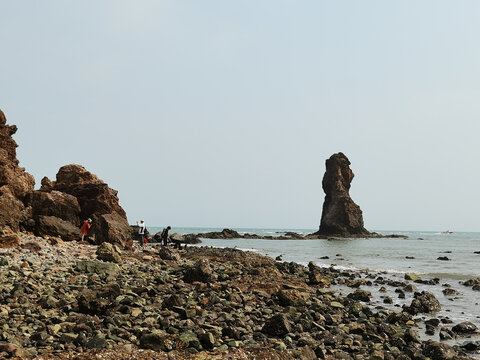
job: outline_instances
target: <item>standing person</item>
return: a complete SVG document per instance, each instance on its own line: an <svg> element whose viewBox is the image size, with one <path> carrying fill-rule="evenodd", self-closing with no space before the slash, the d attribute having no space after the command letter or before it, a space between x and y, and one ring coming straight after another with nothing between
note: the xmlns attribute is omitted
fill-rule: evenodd
<svg viewBox="0 0 480 360"><path fill-rule="evenodd" d="M85 219L80 229L81 235L81 241L83 241L87 239L89 230L91 228L92 224L92 220L90 218L86 220Z"/></svg>
<svg viewBox="0 0 480 360"><path fill-rule="evenodd" d="M170 226L166 226L168 227L164 228L161 234L162 245L167 246L168 242L168 232L171 228Z"/></svg>
<svg viewBox="0 0 480 360"><path fill-rule="evenodd" d="M146 231L146 226L144 220L140 220L140 221L141 222L137 221L137 226L139 227L138 231L140 244L143 248L144 242L144 235Z"/></svg>

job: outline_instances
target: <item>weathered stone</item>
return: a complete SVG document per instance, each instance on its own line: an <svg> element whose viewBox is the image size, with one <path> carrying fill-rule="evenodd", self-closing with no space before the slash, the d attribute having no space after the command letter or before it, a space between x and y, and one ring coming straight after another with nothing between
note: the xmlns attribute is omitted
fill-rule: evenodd
<svg viewBox="0 0 480 360"><path fill-rule="evenodd" d="M291 324L283 314L277 314L271 318L266 321L261 331L272 336L277 336L281 337L291 332Z"/></svg>
<svg viewBox="0 0 480 360"><path fill-rule="evenodd" d="M161 246L158 252L160 259L165 260L173 261L177 261L180 259L180 255L178 253L167 247Z"/></svg>
<svg viewBox="0 0 480 360"><path fill-rule="evenodd" d="M48 193L43 191L34 191L32 195L32 214L34 218L42 215L45 216L53 216L69 222L75 225L80 225L80 220L79 216L81 210L77 199L72 195L57 191L52 191Z"/></svg>
<svg viewBox="0 0 480 360"><path fill-rule="evenodd" d="M13 125L6 125L6 119L4 114L0 109L0 229L9 228L14 231L18 231L22 225L31 217L31 209L28 205L30 195L33 191L35 182L33 176L26 172L24 168L19 167L19 162L16 156L16 151L17 145L15 141L12 137L17 131L17 127Z"/></svg>
<svg viewBox="0 0 480 360"><path fill-rule="evenodd" d="M414 298L410 306L405 308L411 314L415 315L419 313L430 313L437 312L441 310L441 306L439 302L432 293L424 291L420 293L414 293Z"/></svg>
<svg viewBox="0 0 480 360"><path fill-rule="evenodd" d="M2 229L4 230L0 230L0 248L5 248L18 247L19 244L21 240L17 233L14 233L14 232L7 229Z"/></svg>
<svg viewBox="0 0 480 360"><path fill-rule="evenodd" d="M346 156L342 153L336 153L326 160L326 171L322 182L322 186L325 193L325 197L319 230L316 234L323 235L353 235L364 236L370 234L364 227L363 216L360 207L354 203L350 196L349 191L354 175L349 166L350 162Z"/></svg>
<svg viewBox="0 0 480 360"><path fill-rule="evenodd" d="M420 281L422 280L420 276L414 273L406 273L404 277L407 280L416 281Z"/></svg>
<svg viewBox="0 0 480 360"><path fill-rule="evenodd" d="M101 260L109 262L113 262L118 264L122 264L123 262L121 254L121 251L117 246L110 243L104 242L99 245L96 252L97 256L98 259Z"/></svg>
<svg viewBox="0 0 480 360"><path fill-rule="evenodd" d="M103 349L107 347L108 345L108 343L104 337L100 336L96 335L98 336L95 336L87 342L85 346L89 349Z"/></svg>
<svg viewBox="0 0 480 360"><path fill-rule="evenodd" d="M452 328L452 331L458 334L471 334L476 332L477 330L477 326L471 322L463 322L456 325Z"/></svg>
<svg viewBox="0 0 480 360"><path fill-rule="evenodd" d="M357 289L352 293L348 294L348 296L347 297L352 299L360 301L369 302L371 298L372 297L371 292L359 289Z"/></svg>
<svg viewBox="0 0 480 360"><path fill-rule="evenodd" d="M94 260L82 260L77 263L77 270L89 273L104 274L114 275L119 272L120 268L117 264L113 263L106 262Z"/></svg>
<svg viewBox="0 0 480 360"><path fill-rule="evenodd" d="M42 215L37 217L36 234L40 236L56 236L60 237L63 241L74 241L80 239L80 233L79 228L70 222L66 221L54 216L44 216Z"/></svg>
<svg viewBox="0 0 480 360"><path fill-rule="evenodd" d="M204 282L210 282L214 280L213 273L210 267L210 263L207 259L203 259L199 261L194 265L187 267L184 274L184 282L190 283L195 281Z"/></svg>
<svg viewBox="0 0 480 360"><path fill-rule="evenodd" d="M124 248L131 248L133 244L133 240L131 236L130 227L126 219L117 213L101 214L94 221L94 227L95 243L100 244L104 242L112 243Z"/></svg>
<svg viewBox="0 0 480 360"><path fill-rule="evenodd" d="M174 345L173 341L171 341L166 333L162 331L163 332L147 333L143 334L140 338L140 347L147 349L150 349L156 351L170 351L173 349Z"/></svg>
<svg viewBox="0 0 480 360"><path fill-rule="evenodd" d="M452 347L446 344L439 343L433 340L429 340L423 344L423 354L428 357L432 359L439 360L449 360L455 357L456 354Z"/></svg>

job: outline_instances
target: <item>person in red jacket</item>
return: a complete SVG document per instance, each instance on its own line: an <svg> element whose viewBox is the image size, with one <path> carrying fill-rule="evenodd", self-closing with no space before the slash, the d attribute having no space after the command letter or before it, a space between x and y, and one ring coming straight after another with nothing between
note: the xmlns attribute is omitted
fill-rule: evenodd
<svg viewBox="0 0 480 360"><path fill-rule="evenodd" d="M85 220L82 225L80 230L81 232L82 238L81 236L81 241L84 241L85 237L89 236L88 235L89 229L90 229L92 225L92 221L89 217L89 219Z"/></svg>

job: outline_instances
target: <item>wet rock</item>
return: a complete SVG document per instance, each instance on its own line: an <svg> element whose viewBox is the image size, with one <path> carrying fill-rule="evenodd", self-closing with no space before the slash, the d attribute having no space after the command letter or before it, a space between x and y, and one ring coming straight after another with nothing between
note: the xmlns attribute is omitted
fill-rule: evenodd
<svg viewBox="0 0 480 360"><path fill-rule="evenodd" d="M422 280L420 276L416 274L412 273L406 273L404 277L407 280L416 281L420 281Z"/></svg>
<svg viewBox="0 0 480 360"><path fill-rule="evenodd" d="M451 288L447 288L442 291L442 293L446 296L452 296L457 295L460 293L456 290Z"/></svg>
<svg viewBox="0 0 480 360"><path fill-rule="evenodd" d="M286 335L291 332L292 328L290 323L287 319L284 314L277 314L271 318L266 321L262 329L263 333L273 336L281 337Z"/></svg>
<svg viewBox="0 0 480 360"><path fill-rule="evenodd" d="M372 297L371 292L359 289L358 289L351 293L347 296L348 298L356 300L365 302L369 302L371 298Z"/></svg>
<svg viewBox="0 0 480 360"><path fill-rule="evenodd" d="M476 352L480 350L480 341L467 341L460 345L461 348L469 352Z"/></svg>
<svg viewBox="0 0 480 360"><path fill-rule="evenodd" d="M110 243L104 242L99 245L96 252L97 258L104 261L111 262L119 264L122 264L123 262L121 254L121 250L117 246Z"/></svg>
<svg viewBox="0 0 480 360"><path fill-rule="evenodd" d="M445 261L449 261L450 259L449 258L445 256L440 256L442 257L438 257L437 260Z"/></svg>
<svg viewBox="0 0 480 360"><path fill-rule="evenodd" d="M432 293L423 291L424 292L418 293L418 292L414 294L414 298L410 306L406 307L406 310L410 313L414 315L421 313L430 313L437 312L441 310L441 306L439 302Z"/></svg>
<svg viewBox="0 0 480 360"><path fill-rule="evenodd" d="M474 324L470 322L463 322L456 325L451 330L457 334L471 334L476 332L477 330L477 326Z"/></svg>
<svg viewBox="0 0 480 360"><path fill-rule="evenodd" d="M441 343L431 340L429 340L423 344L423 352L422 350L423 355L427 356L432 359L439 360L449 360L454 358L456 354L452 347L446 344Z"/></svg>
<svg viewBox="0 0 480 360"><path fill-rule="evenodd" d="M346 156L342 153L336 153L326 160L326 171L323 177L322 186L325 193L325 197L319 230L316 234L323 235L357 235L362 236L370 234L364 227L363 216L360 207L354 203L350 196L349 191L354 175L349 166L350 162Z"/></svg>
<svg viewBox="0 0 480 360"><path fill-rule="evenodd" d="M331 284L331 280L326 276L322 274L320 268L313 263L314 262L309 262L308 267L309 271L308 275L309 279L309 283L313 285L323 285L323 287L329 287Z"/></svg>

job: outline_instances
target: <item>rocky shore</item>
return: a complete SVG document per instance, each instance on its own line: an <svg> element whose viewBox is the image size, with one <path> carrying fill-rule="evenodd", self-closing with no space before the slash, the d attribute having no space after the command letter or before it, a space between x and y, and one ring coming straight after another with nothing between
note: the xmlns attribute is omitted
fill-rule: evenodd
<svg viewBox="0 0 480 360"><path fill-rule="evenodd" d="M460 339L477 334L478 329L471 323L443 324L434 316L440 305L433 295L427 292L415 293L413 302L399 311L372 308L369 304L371 293L365 289L373 284L384 287L385 294L412 287L413 277L401 284L393 284L376 275L370 275L372 281L359 280L356 274L329 268L320 268L311 263L306 267L293 263L284 263L252 253L231 249L192 247L180 250L157 246L124 250L108 243L97 245L63 242L57 238L42 238L20 232L16 246L0 249L0 275L3 280L0 287L0 358L33 359L360 359L469 359L479 347L476 341L466 342L463 347L432 340L423 341L421 331L441 328L440 332ZM333 291L333 285L348 285L355 290L345 296ZM419 320L417 314L428 313L428 320Z"/></svg>

